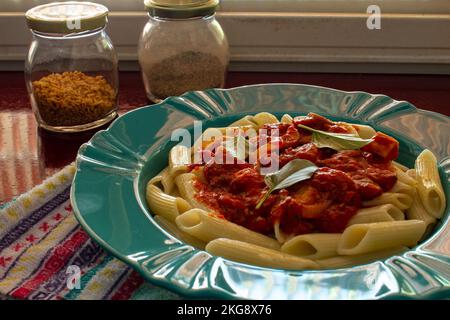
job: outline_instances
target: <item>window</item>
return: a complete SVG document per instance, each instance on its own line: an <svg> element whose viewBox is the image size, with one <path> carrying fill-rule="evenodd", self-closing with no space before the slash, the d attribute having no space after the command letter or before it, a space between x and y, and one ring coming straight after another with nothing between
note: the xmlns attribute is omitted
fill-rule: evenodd
<svg viewBox="0 0 450 320"><path fill-rule="evenodd" d="M437 14L450 13L450 4L448 0L221 0L221 10L225 12L321 12L364 13L369 5L379 5L385 13L416 13ZM53 1L51 0L4 0L0 2L0 12L22 12L36 5ZM142 11L143 7L143 0L96 0L95 2L104 4L113 11Z"/></svg>
<svg viewBox="0 0 450 320"><path fill-rule="evenodd" d="M362 13L366 12L368 5L379 5L385 13L441 13L445 12L450 13L450 3L446 0L222 0L222 7L224 11L231 12L251 11L264 12L307 12Z"/></svg>
<svg viewBox="0 0 450 320"><path fill-rule="evenodd" d="M446 0L222 0L218 14L218 18L226 32L231 46L232 69L237 70L315 71L382 72L417 72L450 73L450 1ZM121 59L126 65L136 69L136 47L139 35L147 19L142 0L93 0L108 6L111 10L109 31ZM2 0L0 4L0 28L7 31L0 34L0 61L9 61L9 63L0 63L0 69L11 68L22 68L22 62L31 38L23 17L24 11L39 3L46 3L52 0ZM381 30L368 30L366 23L368 18L367 7L374 4L380 6L381 14Z"/></svg>

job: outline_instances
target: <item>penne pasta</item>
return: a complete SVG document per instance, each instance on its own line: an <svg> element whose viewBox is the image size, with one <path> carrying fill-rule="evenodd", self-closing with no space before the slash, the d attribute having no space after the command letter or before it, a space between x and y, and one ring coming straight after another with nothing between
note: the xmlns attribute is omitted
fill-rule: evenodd
<svg viewBox="0 0 450 320"><path fill-rule="evenodd" d="M292 115L291 117L289 114L284 114L281 119L281 123L291 124L293 121Z"/></svg>
<svg viewBox="0 0 450 320"><path fill-rule="evenodd" d="M276 123L279 122L277 118L272 114L267 112L263 112L259 113L254 116L253 117L252 121L256 123L259 129L260 128L266 124Z"/></svg>
<svg viewBox="0 0 450 320"><path fill-rule="evenodd" d="M250 126L256 129L257 127L257 125L253 118L255 117L248 115L230 124L230 127L235 127Z"/></svg>
<svg viewBox="0 0 450 320"><path fill-rule="evenodd" d="M191 163L191 153L190 148L185 146L179 145L174 147L170 150L169 157L169 174L174 177L175 177L181 173L187 172L188 165Z"/></svg>
<svg viewBox="0 0 450 320"><path fill-rule="evenodd" d="M161 180L160 182L163 188L163 191L168 194L172 194L175 190L176 187L174 181L173 177L171 176L169 172L169 168L165 168L160 174L161 176Z"/></svg>
<svg viewBox="0 0 450 320"><path fill-rule="evenodd" d="M205 250L211 254L225 258L230 260L253 265L272 268L280 268L294 270L317 269L318 265L314 261L290 255L276 250L270 249L249 243L223 238L219 238L208 243Z"/></svg>
<svg viewBox="0 0 450 320"><path fill-rule="evenodd" d="M373 252L363 254L347 256L337 256L324 259L316 260L317 264L323 269L332 269L343 268L370 263L379 260L385 259L399 254L409 249L401 246Z"/></svg>
<svg viewBox="0 0 450 320"><path fill-rule="evenodd" d="M173 236L183 242L193 246L199 249L204 250L206 243L192 236L191 235L181 231L176 225L175 223L159 215L155 215L154 219L161 227L167 231Z"/></svg>
<svg viewBox="0 0 450 320"><path fill-rule="evenodd" d="M195 189L194 184L196 177L196 175L192 173L185 173L178 175L175 179L175 183L177 186L180 194L182 198L186 200L191 206L195 208L199 208L205 210L211 210L207 206L196 200L195 196L196 192Z"/></svg>
<svg viewBox="0 0 450 320"><path fill-rule="evenodd" d="M401 210L404 210L410 207L412 203L412 197L406 194L402 193L399 193L387 192L385 193L384 193L380 196L374 199L368 201L364 201L363 204L364 207L369 207L382 205L387 204L392 204L397 207Z"/></svg>
<svg viewBox="0 0 450 320"><path fill-rule="evenodd" d="M315 113L294 117L285 113L279 121L275 115L262 111L255 115L247 115L225 127L207 128L191 148L178 145L171 149L167 167L148 182L146 192L147 203L151 211L156 214L155 221L172 235L186 243L227 259L260 266L295 270L346 267L378 260L399 253L416 244L431 230L445 210L446 201L439 177L436 158L427 149L417 158L414 170L394 161L400 151L397 139L375 130L372 126L333 121ZM369 195L368 191L384 189L393 181L392 172L394 168L397 178L391 189L368 201L360 201ZM269 156L281 166L272 168L273 163L264 162ZM362 180L374 185L364 189L359 184ZM259 130L267 124L270 130ZM326 147L331 151L317 152ZM197 164L190 169L190 163ZM311 131L311 136L304 131Z"/></svg>
<svg viewBox="0 0 450 320"><path fill-rule="evenodd" d="M341 234L325 233L316 233L314 234L307 234L296 236L289 240L281 246L281 251L287 253L307 259L311 259L313 260L325 258L337 255L337 246L339 241L341 237Z"/></svg>
<svg viewBox="0 0 450 320"><path fill-rule="evenodd" d="M415 169L409 169L404 172L407 174L407 175L415 180L415 184L417 187L416 171Z"/></svg>
<svg viewBox="0 0 450 320"><path fill-rule="evenodd" d="M406 210L406 215L408 219L411 219L420 220L424 222L426 226L426 230L424 234L425 235L427 235L431 230L434 226L436 222L436 218L429 214L426 209L425 209L419 196L416 194L413 198L413 202L411 206L411 207Z"/></svg>
<svg viewBox="0 0 450 320"><path fill-rule="evenodd" d="M397 175L398 182L400 182L414 187L418 184L417 183L416 179L408 174L408 172L410 169L405 170L407 171L402 171L402 169L395 167Z"/></svg>
<svg viewBox="0 0 450 320"><path fill-rule="evenodd" d="M162 176L162 172L160 173L152 178L152 179L149 180L148 184L162 185L161 184Z"/></svg>
<svg viewBox="0 0 450 320"><path fill-rule="evenodd" d="M220 238L225 238L242 241L268 248L275 249L279 249L280 247L279 243L274 239L243 227L216 216L200 209L191 209L176 218L176 224L181 230L201 240L207 242Z"/></svg>
<svg viewBox="0 0 450 320"><path fill-rule="evenodd" d="M220 128L207 128L202 134L194 143L193 147L190 149L190 153L192 154L204 149L216 141L222 141L223 138L225 133L222 132ZM194 155L194 163L198 163L200 159L196 159Z"/></svg>
<svg viewBox="0 0 450 320"><path fill-rule="evenodd" d="M222 136L225 136L230 137L234 136L238 133L246 133L247 131L251 131L255 130L254 124L252 125L248 125L232 126L228 127L210 128L205 131L208 134L204 135L205 138L214 136L216 136L211 133L215 132L216 133L220 132Z"/></svg>
<svg viewBox="0 0 450 320"><path fill-rule="evenodd" d="M396 161L392 161L392 165L397 169L403 172L407 172L405 171L409 170L409 168L403 165Z"/></svg>
<svg viewBox="0 0 450 320"><path fill-rule="evenodd" d="M351 124L351 125L356 131L360 138L365 139L369 139L376 135L376 130L371 127L372 126L357 124Z"/></svg>
<svg viewBox="0 0 450 320"><path fill-rule="evenodd" d="M393 188L389 191L392 193L402 193L407 195L411 197L413 197L415 193L415 186L413 185L408 184L401 181L397 181Z"/></svg>
<svg viewBox="0 0 450 320"><path fill-rule="evenodd" d="M187 201L182 198L178 197L174 197L165 193L159 188L153 184L148 183L146 193L146 198L150 208L155 214L158 214L171 221L174 221L177 216L182 213L192 208Z"/></svg>
<svg viewBox="0 0 450 320"><path fill-rule="evenodd" d="M275 237L280 244L282 244L289 240L291 238L290 235L289 235L285 233L280 229L280 225L279 221L276 221L274 224L274 233Z"/></svg>
<svg viewBox="0 0 450 320"><path fill-rule="evenodd" d="M337 252L341 255L349 255L362 254L394 247L403 246L415 246L425 232L425 222L418 220L405 220L403 221L395 221L353 225L345 229L338 246Z"/></svg>
<svg viewBox="0 0 450 320"><path fill-rule="evenodd" d="M399 220L404 220L404 213L397 207L391 204L382 205L366 208L360 209L355 216L352 217L347 226L350 226L356 224L360 224Z"/></svg>
<svg viewBox="0 0 450 320"><path fill-rule="evenodd" d="M424 150L418 157L415 164L416 176L418 183L417 187L419 195L425 208L428 212L430 214L436 218L441 218L444 212L446 205L445 196L438 172L436 157L428 150Z"/></svg>

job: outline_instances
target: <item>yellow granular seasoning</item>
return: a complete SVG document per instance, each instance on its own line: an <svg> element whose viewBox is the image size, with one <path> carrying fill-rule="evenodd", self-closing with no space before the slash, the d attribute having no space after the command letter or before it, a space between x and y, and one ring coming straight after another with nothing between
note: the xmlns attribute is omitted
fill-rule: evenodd
<svg viewBox="0 0 450 320"><path fill-rule="evenodd" d="M33 81L33 91L40 117L46 124L54 126L70 126L86 124L103 118L116 108L117 94L113 87L109 84L103 76L90 76L78 71L55 73L46 76L37 81Z"/></svg>

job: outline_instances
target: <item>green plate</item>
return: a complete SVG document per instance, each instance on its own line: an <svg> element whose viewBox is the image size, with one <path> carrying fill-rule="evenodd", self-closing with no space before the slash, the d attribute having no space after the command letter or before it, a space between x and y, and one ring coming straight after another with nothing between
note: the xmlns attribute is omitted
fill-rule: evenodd
<svg viewBox="0 0 450 320"><path fill-rule="evenodd" d="M267 111L279 116L285 113L299 115L314 112L339 120L368 124L397 138L401 144L399 162L411 167L418 154L426 147L438 157L440 173L447 196L450 200L450 144L449 140L450 122L448 117L416 108L408 102L394 100L386 96L357 92L346 92L314 86L287 84L273 84L241 87L227 90L216 89L187 93L179 97L169 98L159 104L131 111L118 119L105 131L100 131L87 143L81 147L77 159L77 169L72 188L71 199L77 218L88 233L108 251L133 267L151 282L192 298L296 299L368 299L391 298L450 298L450 242L449 207L430 237L418 246L405 253L365 265L333 270L307 271L293 271L256 267L219 258L185 244L168 234L155 223L145 201L145 187L148 180L166 167L168 150L177 143L170 140L174 128L190 128L195 120L203 120L203 128L210 126L224 126L244 115Z"/></svg>

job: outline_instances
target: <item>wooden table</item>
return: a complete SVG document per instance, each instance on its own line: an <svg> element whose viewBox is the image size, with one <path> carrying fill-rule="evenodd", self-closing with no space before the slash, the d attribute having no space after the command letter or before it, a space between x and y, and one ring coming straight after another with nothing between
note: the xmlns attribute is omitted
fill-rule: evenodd
<svg viewBox="0 0 450 320"><path fill-rule="evenodd" d="M50 175L73 161L80 145L89 140L93 133L75 134L53 134L37 129L35 119L31 111L22 73L18 72L0 72L0 204L5 202L28 190ZM450 116L450 76L404 75L330 74L268 73L230 72L227 81L227 88L249 84L266 83L302 83L335 88L348 91L362 91L385 94L395 99L409 101L420 108L437 112ZM138 72L121 72L120 77L120 107L122 113L137 107L149 104Z"/></svg>

